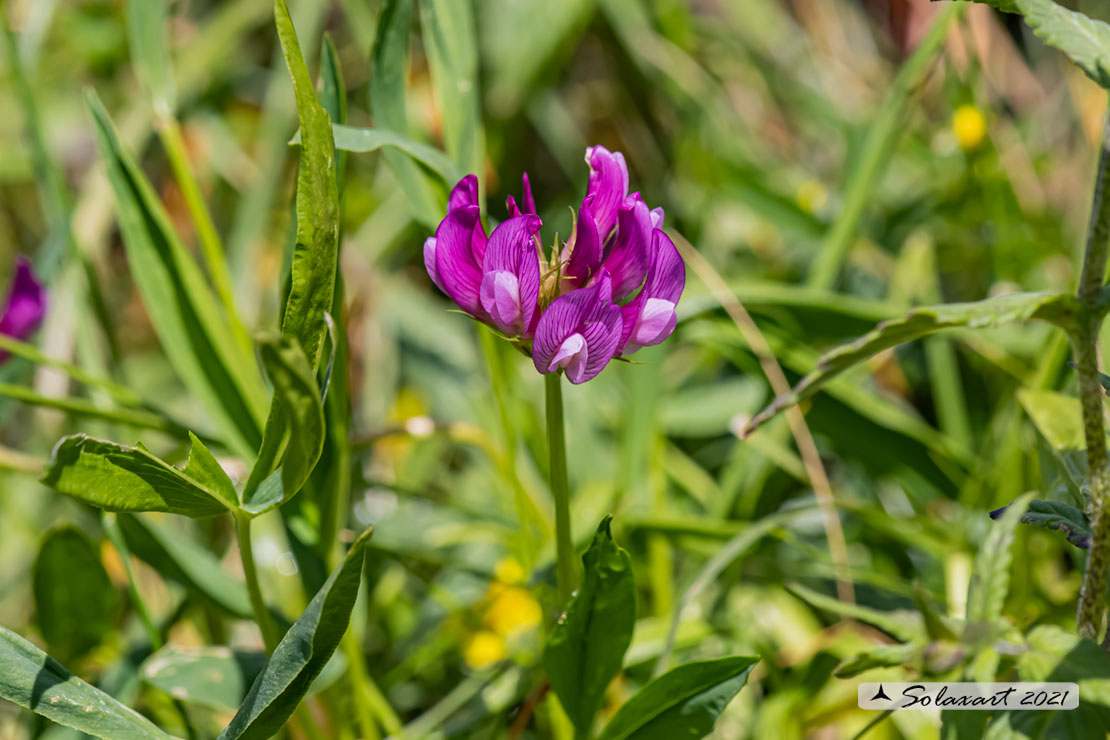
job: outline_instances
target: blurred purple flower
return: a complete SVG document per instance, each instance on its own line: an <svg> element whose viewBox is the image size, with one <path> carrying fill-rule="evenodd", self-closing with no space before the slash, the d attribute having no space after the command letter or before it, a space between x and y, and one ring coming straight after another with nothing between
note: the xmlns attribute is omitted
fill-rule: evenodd
<svg viewBox="0 0 1110 740"><path fill-rule="evenodd" d="M26 257L18 255L15 262L15 272L4 305L3 312L0 316L0 333L22 341L27 339L39 326L46 313L46 292L34 274L30 262ZM0 350L0 362L8 357L9 353Z"/></svg>
<svg viewBox="0 0 1110 740"><path fill-rule="evenodd" d="M610 360L661 342L675 330L676 306L685 284L685 267L675 247L662 230L663 210L647 208L639 193L628 193L629 179L623 155L595 145L585 152L590 174L585 198L580 203L570 241L545 253L539 233L541 225L527 173L523 177L523 210L512 195L505 201L509 217L487 237L479 214L477 178L471 174L459 182L449 196L447 216L424 245L424 263L432 281L466 313L500 331L529 352L539 373L564 371L572 383L581 383L596 377Z"/></svg>

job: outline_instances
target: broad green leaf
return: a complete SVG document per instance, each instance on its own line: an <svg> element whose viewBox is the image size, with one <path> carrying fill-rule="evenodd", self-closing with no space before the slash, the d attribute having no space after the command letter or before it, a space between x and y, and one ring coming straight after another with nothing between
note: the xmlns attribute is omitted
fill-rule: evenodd
<svg viewBox="0 0 1110 740"><path fill-rule="evenodd" d="M588 732L608 685L621 668L624 654L630 643L636 615L635 587L629 555L613 541L610 529L611 517L607 516L600 524L591 544L583 557L583 582L570 604L551 632L543 656L545 670L562 706L581 734Z"/></svg>
<svg viewBox="0 0 1110 740"><path fill-rule="evenodd" d="M368 153L387 147L398 149L416 162L438 175L446 185L453 186L461 177L459 170L451 159L439 149L413 140L399 133L384 128L358 127L339 124L333 124L334 145L337 150L355 153ZM290 143L295 144L301 143L299 130Z"/></svg>
<svg viewBox="0 0 1110 740"><path fill-rule="evenodd" d="M478 79L478 59L475 34L474 3L454 0L419 0L422 37L441 117L443 122L445 149L463 172L477 174L480 181L484 179L484 159Z"/></svg>
<svg viewBox="0 0 1110 740"><path fill-rule="evenodd" d="M322 454L324 436L324 412L315 375L298 343L292 338L284 336L275 341L263 341L260 345L262 361L274 387L274 406L268 421L261 451L249 478L244 495L244 510L257 515L292 497L301 489Z"/></svg>
<svg viewBox="0 0 1110 740"><path fill-rule="evenodd" d="M163 577L174 581L211 602L231 615L244 619L254 618L245 584L229 575L222 567L218 558L206 549L179 533L168 531L145 516L120 514L117 521L131 552L159 572Z"/></svg>
<svg viewBox="0 0 1110 740"><path fill-rule="evenodd" d="M1001 617L1004 602L1009 590L1009 581L1013 539L1017 526L1027 509L1033 495L1029 493L1020 497L1008 506L1006 511L992 526L976 557L969 585L967 608L967 617L969 629L976 623L994 623Z"/></svg>
<svg viewBox="0 0 1110 740"><path fill-rule="evenodd" d="M373 52L370 86L370 106L377 128L407 134L408 126L405 105L409 39L413 12L412 0L387 0L382 5ZM383 156L406 194L413 217L429 229L435 229L443 215L445 199L434 190L420 167L407 156L390 147L383 152Z"/></svg>
<svg viewBox="0 0 1110 740"><path fill-rule="evenodd" d="M755 416L744 429L749 433L775 415L811 396L838 375L882 351L945 329L961 327L981 328L1034 319L1058 323L1067 323L1075 300L1071 295L1046 293L1015 293L987 299L978 302L944 304L913 309L903 318L882 322L874 330L855 341L831 351L820 358L815 369L803 378L789 393L779 397L767 408Z"/></svg>
<svg viewBox="0 0 1110 740"><path fill-rule="evenodd" d="M1089 548L1091 543L1090 523L1085 513L1079 508L1060 502L1033 499L1029 504L1027 511L1021 518L1020 522L1051 530L1057 530L1063 533L1071 544L1083 549ZM991 519L998 519L1008 510L1009 505L990 512Z"/></svg>
<svg viewBox="0 0 1110 740"><path fill-rule="evenodd" d="M684 664L651 681L623 705L601 733L599 740L673 740L677 738L702 738L710 733L719 715L744 685L751 670L759 659L752 657L730 657Z"/></svg>
<svg viewBox="0 0 1110 740"><path fill-rule="evenodd" d="M169 39L166 32L167 14L167 0L127 0L126 4L129 45L137 75L150 96L156 110L160 113L171 113L176 106L176 92L171 63Z"/></svg>
<svg viewBox="0 0 1110 740"><path fill-rule="evenodd" d="M37 625L51 650L67 658L78 657L99 644L104 636L111 630L116 606L116 593L94 544L76 527L66 526L52 530L46 535L32 568L32 586L37 617Z"/></svg>
<svg viewBox="0 0 1110 740"><path fill-rule="evenodd" d="M910 662L920 650L920 646L912 644L899 644L897 645L883 645L857 654L844 660L834 671L833 675L841 679L854 677L868 670L879 667L899 666Z"/></svg>
<svg viewBox="0 0 1110 740"><path fill-rule="evenodd" d="M282 324L282 334L298 340L313 371L317 368L326 327L324 314L332 309L338 250L339 214L335 156L330 118L318 100L287 8L283 0L275 0L275 20L282 49L293 83L302 135L300 164L297 181L296 208L297 229L292 261L290 287Z"/></svg>
<svg viewBox="0 0 1110 740"><path fill-rule="evenodd" d="M194 449L184 469L179 469L159 459L141 447L129 447L79 434L63 438L55 447L41 480L45 485L104 510L123 512L158 511L197 517L213 516L234 509L234 501L227 498L231 483L214 462L202 445Z"/></svg>
<svg viewBox="0 0 1110 740"><path fill-rule="evenodd" d="M1023 388L1018 391L1018 399L1040 433L1056 452L1085 450L1086 444L1081 421L1082 417L1079 399L1060 393L1046 390Z"/></svg>
<svg viewBox="0 0 1110 740"><path fill-rule="evenodd" d="M43 716L54 722L106 740L166 740L172 737L145 718L102 691L74 676L54 659L23 638L0 626L0 697Z"/></svg>
<svg viewBox="0 0 1110 740"><path fill-rule="evenodd" d="M265 406L264 389L254 357L247 353L234 335L195 261L181 242L148 180L133 159L124 151L106 110L93 92L87 99L95 122L100 149L117 202L121 230L131 271L163 348L185 386L223 426L236 449L245 455L257 449Z"/></svg>
<svg viewBox="0 0 1110 740"><path fill-rule="evenodd" d="M222 646L187 647L167 645L148 658L141 666L141 675L144 682L161 690L178 700L221 710L236 710L266 663L266 653L235 650Z"/></svg>
<svg viewBox="0 0 1110 740"><path fill-rule="evenodd" d="M347 628L350 616L360 585L365 549L372 530L367 529L354 542L342 562L314 597L304 612L286 633L234 717L221 734L220 740L254 739L263 740L270 737L284 725L334 652Z"/></svg>
<svg viewBox="0 0 1110 740"><path fill-rule="evenodd" d="M1079 12L1068 9L1053 0L974 0L992 6L1005 12L1022 14L1033 32L1047 44L1063 52L1092 79L1104 88L1110 89L1110 25Z"/></svg>

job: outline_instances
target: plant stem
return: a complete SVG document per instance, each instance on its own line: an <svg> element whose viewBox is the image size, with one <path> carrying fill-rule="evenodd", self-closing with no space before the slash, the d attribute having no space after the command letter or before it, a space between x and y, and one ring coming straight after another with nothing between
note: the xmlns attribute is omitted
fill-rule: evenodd
<svg viewBox="0 0 1110 740"><path fill-rule="evenodd" d="M1088 514L1091 522L1092 539L1078 605L1077 629L1080 636L1095 640L1102 626L1107 578L1107 569L1110 564L1110 513L1107 500L1110 495L1110 471L1108 467L1103 401L1104 393L1099 379L1098 336L1103 316L1098 304L1105 277L1108 243L1110 239L1110 192L1105 186L1110 163L1110 116L1104 127L1083 266L1078 292L1079 310L1072 338L1079 378L1079 389L1086 442L1091 497Z"/></svg>
<svg viewBox="0 0 1110 740"><path fill-rule="evenodd" d="M571 534L568 479L567 475L561 380L560 373L550 373L545 375L547 435L548 439L550 485L555 507L556 550L557 558L557 584L560 608L565 608L577 584L577 570L574 559L573 540Z"/></svg>
<svg viewBox="0 0 1110 740"><path fill-rule="evenodd" d="M262 595L257 569L254 559L251 538L251 518L244 515L236 515L237 533L242 564L249 595L256 622L262 634L267 654L272 654L280 639Z"/></svg>

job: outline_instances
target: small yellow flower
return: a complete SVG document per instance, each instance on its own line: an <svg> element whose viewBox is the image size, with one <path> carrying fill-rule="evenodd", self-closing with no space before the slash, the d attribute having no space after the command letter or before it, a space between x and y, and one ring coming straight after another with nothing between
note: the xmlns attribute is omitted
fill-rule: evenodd
<svg viewBox="0 0 1110 740"><path fill-rule="evenodd" d="M494 573L497 580L506 584L517 584L524 580L525 574L522 566L514 557L509 556L499 561L495 566Z"/></svg>
<svg viewBox="0 0 1110 740"><path fill-rule="evenodd" d="M801 208L808 213L812 214L821 210L826 204L828 200L828 192L826 187L820 182L816 180L808 180L800 185L796 194L796 201Z"/></svg>
<svg viewBox="0 0 1110 740"><path fill-rule="evenodd" d="M465 663L476 670L486 668L498 662L504 658L506 653L504 640L498 635L489 631L479 631L471 636L464 647L463 656Z"/></svg>
<svg viewBox="0 0 1110 740"><path fill-rule="evenodd" d="M970 151L979 147L987 133L987 126L985 117L974 105L966 104L957 108L952 117L952 130L961 148L966 151Z"/></svg>
<svg viewBox="0 0 1110 740"><path fill-rule="evenodd" d="M495 596L486 611L484 617L484 622L490 630L501 638L508 639L538 626L542 619L542 610L539 604L527 590L516 587L506 587Z"/></svg>

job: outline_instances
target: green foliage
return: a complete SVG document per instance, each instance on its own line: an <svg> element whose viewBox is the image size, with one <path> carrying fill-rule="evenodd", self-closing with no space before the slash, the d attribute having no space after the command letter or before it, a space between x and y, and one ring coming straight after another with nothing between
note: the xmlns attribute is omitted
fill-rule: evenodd
<svg viewBox="0 0 1110 740"><path fill-rule="evenodd" d="M79 657L99 644L112 627L116 610L116 594L93 543L76 527L61 527L48 532L36 557L32 571L32 583L38 626L51 650L69 658Z"/></svg>
<svg viewBox="0 0 1110 740"><path fill-rule="evenodd" d="M179 469L159 459L142 447L129 447L79 434L64 438L56 445L41 482L60 492L107 511L126 512L168 512L193 517L213 516L233 509L235 505L230 481L201 444L194 438L195 449L184 469Z"/></svg>
<svg viewBox="0 0 1110 740"><path fill-rule="evenodd" d="M913 309L903 318L881 322L876 329L855 341L822 356L814 369L786 395L775 400L772 405L755 416L746 427L749 432L782 411L810 397L838 375L886 349L927 336L937 331L959 327L985 328L1034 319L1063 324L1070 320L1074 302L1073 296L1047 293L1016 293L964 304L945 304Z"/></svg>
<svg viewBox="0 0 1110 740"><path fill-rule="evenodd" d="M131 552L159 572L161 576L185 587L193 594L238 618L249 619L252 615L248 594L242 581L234 579L224 571L217 557L187 537L172 531L142 515L120 515L117 521Z"/></svg>
<svg viewBox="0 0 1110 740"><path fill-rule="evenodd" d="M170 50L166 32L167 0L145 0L141 2L126 2L129 47L134 55L134 63L139 76L156 109L162 112L172 112L176 106L176 90L170 56Z"/></svg>
<svg viewBox="0 0 1110 740"><path fill-rule="evenodd" d="M299 345L292 338L283 337L278 340L263 342L261 346L262 361L274 387L274 403L259 456L247 484L244 497L244 509L252 514L259 514L287 500L299 491L304 484L320 456L324 440L324 413L315 375Z"/></svg>
<svg viewBox="0 0 1110 740"><path fill-rule="evenodd" d="M57 723L105 740L163 740L171 737L148 720L115 699L73 675L55 660L24 639L0 626L0 696Z"/></svg>
<svg viewBox="0 0 1110 740"><path fill-rule="evenodd" d="M275 19L283 53L293 81L302 138L300 146L301 155L297 181L296 212L297 233L292 260L290 289L282 322L282 335L298 340L313 372L318 367L326 326L324 314L332 309L337 261L339 220L335 154L330 119L318 100L301 51L293 24L283 0L275 0Z"/></svg>
<svg viewBox="0 0 1110 740"><path fill-rule="evenodd" d="M262 387L253 358L243 352L197 266L178 237L146 177L123 148L106 111L94 93L89 93L88 103L96 126L98 143L116 199L122 233L132 274L165 352L185 386L222 422L230 443L240 450L254 450L259 442L263 407Z"/></svg>
<svg viewBox="0 0 1110 740"><path fill-rule="evenodd" d="M583 556L583 581L574 598L553 629L544 650L543 663L551 684L563 707L580 733L588 733L608 685L620 670L624 654L631 640L636 613L635 586L629 556L613 540L610 528L611 517L605 517L600 524L590 546Z"/></svg>
<svg viewBox="0 0 1110 740"><path fill-rule="evenodd" d="M1021 522L1046 529L1059 531L1064 534L1069 542L1077 547L1084 549L1089 548L1091 541L1090 523L1083 511L1073 506L1058 502L1033 499L1029 503L1027 511L1021 518ZM996 520L1007 511L1008 506L991 512L991 517Z"/></svg>
<svg viewBox="0 0 1110 740"><path fill-rule="evenodd" d="M1009 590L1012 547L1017 526L1024 515L1032 499L1032 494L1026 494L1013 502L992 526L977 555L969 586L967 606L967 617L969 624L980 623L992 624L1002 616L1004 601Z"/></svg>
<svg viewBox="0 0 1110 740"><path fill-rule="evenodd" d="M225 647L186 648L168 645L146 659L140 668L143 681L186 703L232 712L237 709L266 663L265 653L232 650Z"/></svg>
<svg viewBox="0 0 1110 740"><path fill-rule="evenodd" d="M1062 51L1093 80L1104 88L1110 89L1110 25L1079 12L1063 7L1054 0L976 0L1010 13L1021 13L1028 24L1045 43Z"/></svg>
<svg viewBox="0 0 1110 740"><path fill-rule="evenodd" d="M714 660L693 662L677 667L646 684L640 691L624 704L602 732L599 740L667 740L678 737L701 738L710 733L718 717L728 703L744 685L752 668L759 659L744 657L731 657Z"/></svg>
<svg viewBox="0 0 1110 740"><path fill-rule="evenodd" d="M355 540L343 561L313 598L302 614L286 633L254 683L235 716L220 735L220 740L268 738L284 725L334 652L347 628L361 580L365 547L372 532L368 529Z"/></svg>
<svg viewBox="0 0 1110 740"><path fill-rule="evenodd" d="M413 13L413 0L388 0L382 4L373 51L370 86L370 107L379 128L389 130L403 135L407 133L406 94L409 37ZM404 191L413 216L429 229L435 229L442 217L444 199L435 192L418 166L402 153L388 149L382 153Z"/></svg>

